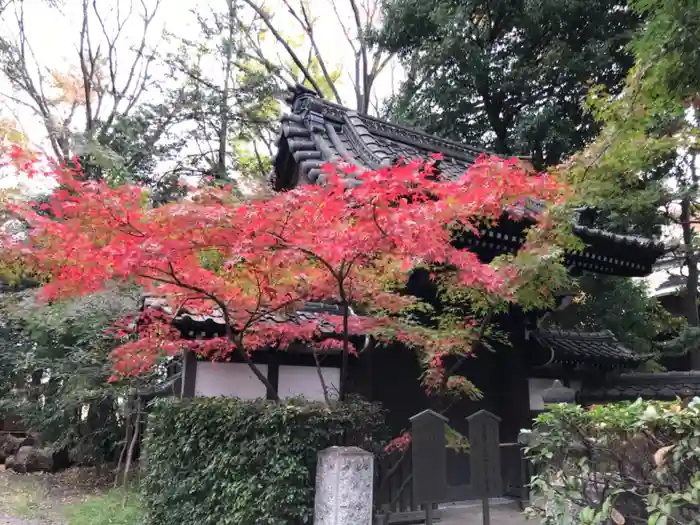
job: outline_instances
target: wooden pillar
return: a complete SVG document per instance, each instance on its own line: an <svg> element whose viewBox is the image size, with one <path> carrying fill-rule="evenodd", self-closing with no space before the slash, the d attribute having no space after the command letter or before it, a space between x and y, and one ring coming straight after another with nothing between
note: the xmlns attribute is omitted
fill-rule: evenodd
<svg viewBox="0 0 700 525"><path fill-rule="evenodd" d="M182 377L182 383L181 398L191 398L195 396L195 390L197 367L197 362L196 355L191 351L185 351L183 356Z"/></svg>
<svg viewBox="0 0 700 525"><path fill-rule="evenodd" d="M268 386L267 396L267 400L274 400L279 391L279 356L275 354L271 356L267 366L267 378L272 388L271 390Z"/></svg>
<svg viewBox="0 0 700 525"><path fill-rule="evenodd" d="M498 349L499 356L500 382L499 388L501 392L500 403L502 423L500 429L500 437L503 442L516 442L520 429L529 427L531 422L529 396L528 369L526 357L532 343L525 338L526 316L516 308L511 308L504 327L509 332L511 345Z"/></svg>

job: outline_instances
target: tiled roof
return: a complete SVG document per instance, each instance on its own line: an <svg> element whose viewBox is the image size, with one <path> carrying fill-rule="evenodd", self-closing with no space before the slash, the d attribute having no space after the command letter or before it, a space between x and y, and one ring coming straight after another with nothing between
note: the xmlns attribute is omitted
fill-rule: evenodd
<svg viewBox="0 0 700 525"><path fill-rule="evenodd" d="M642 373L629 373L617 375L610 378L604 386L583 389L581 396L582 400L587 403L605 401L634 400L638 398L664 400L673 400L677 398L684 398L700 396L700 371L680 372L672 372Z"/></svg>
<svg viewBox="0 0 700 525"><path fill-rule="evenodd" d="M275 171L275 186L280 189L293 187L300 183L316 183L323 180L320 167L324 162L344 162L356 165L362 169L371 169L394 164L400 157L405 160L422 159L433 153L442 153L441 175L446 178L459 178L484 150L455 142L358 113L349 109L318 98L315 93L301 86L292 89L288 101L292 107L292 113L283 116L278 144L281 148L274 161ZM293 179L286 179L285 163L291 156L300 168ZM352 175L348 175L347 186L353 185Z"/></svg>
<svg viewBox="0 0 700 525"><path fill-rule="evenodd" d="M330 335L336 332L335 325L323 319L321 314L342 315L342 311L339 306L321 303L307 302L302 308L292 313L277 313L266 315L263 322L278 323L302 323L310 321L318 321L318 328L321 333ZM203 333L210 335L216 334L225 335L225 325L223 315L219 310L214 310L210 315L199 315L188 312L185 307L177 316L173 322L176 327L183 332L183 336L198 336ZM169 315L174 314L162 297L144 297L143 308L151 308L165 312Z"/></svg>
<svg viewBox="0 0 700 525"><path fill-rule="evenodd" d="M652 250L657 253L656 258L667 252L667 248L663 242L643 237L613 233L602 229L589 227L581 225L575 225L573 229L574 233L580 237L585 241L589 239L597 241L606 240L612 243L619 245L635 247L640 247Z"/></svg>
<svg viewBox="0 0 700 525"><path fill-rule="evenodd" d="M645 357L635 353L623 346L610 331L592 332L585 332L554 330L539 330L533 334L538 343L551 351L550 362L580 364L607 364L619 366L633 366L644 361Z"/></svg>
<svg viewBox="0 0 700 525"><path fill-rule="evenodd" d="M273 162L272 185L279 190L293 188L300 184L324 183L325 177L320 168L326 162L356 164L360 169L354 173L343 174L345 185L351 187L361 183L356 177L366 169L375 169L393 164L400 160L424 159L434 153L441 153L440 175L447 180L460 177L484 150L401 126L365 115L319 98L313 91L301 86L290 89L292 95L288 98L292 111L282 117L278 140L278 151ZM598 249L595 253L584 253L576 265L586 270L632 276L646 276L651 270L651 266L665 251L664 244L640 237L615 234L578 223L573 230L585 243L609 247L602 251Z"/></svg>

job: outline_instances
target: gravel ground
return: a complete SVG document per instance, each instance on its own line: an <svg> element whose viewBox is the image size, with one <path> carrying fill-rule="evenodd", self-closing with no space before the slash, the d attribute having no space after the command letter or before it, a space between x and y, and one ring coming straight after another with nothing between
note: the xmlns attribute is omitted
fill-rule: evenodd
<svg viewBox="0 0 700 525"><path fill-rule="evenodd" d="M39 521L31 519L20 518L7 515L1 512L0 513L0 525L50 525L48 524L54 525L56 522Z"/></svg>
<svg viewBox="0 0 700 525"><path fill-rule="evenodd" d="M0 525L64 525L63 511L67 506L95 493L102 487L110 486L112 478L110 473L103 474L93 469L69 469L57 474L30 474L22 475L0 468Z"/></svg>
<svg viewBox="0 0 700 525"><path fill-rule="evenodd" d="M481 525L483 521L481 503L473 503L473 504L462 506L456 506L443 510L442 519L435 524L437 525ZM516 504L492 504L490 510L490 525L537 525L536 521L527 520Z"/></svg>

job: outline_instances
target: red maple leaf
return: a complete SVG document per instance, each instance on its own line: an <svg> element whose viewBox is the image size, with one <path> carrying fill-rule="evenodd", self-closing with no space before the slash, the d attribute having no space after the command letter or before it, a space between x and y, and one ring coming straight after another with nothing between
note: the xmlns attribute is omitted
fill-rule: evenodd
<svg viewBox="0 0 700 525"><path fill-rule="evenodd" d="M193 199L153 208L145 205L145 188L129 184L114 189L103 182L87 181L76 168L60 167L49 173L59 185L50 206L54 217L39 215L31 204L8 206L31 226L22 253L52 278L42 293L50 299L99 291L109 282L137 282L148 292L162 298L171 316L144 312L138 322L125 323L118 335L126 341L112 352L115 378L148 372L160 360L188 348L211 359L225 359L236 351L245 359L253 351L273 346L281 350L298 341L317 341L321 350L340 349L345 358L354 350L349 335L371 333L400 340L417 351L426 367L424 378L428 390L447 385L442 356L451 352L464 352L465 343L479 331L474 321L464 322L460 333L445 334L404 327L399 314L419 301L397 287L416 266L439 266L451 269L454 286L478 290L502 299L513 298L519 274L511 264L484 264L474 252L454 247L452 227L459 225L475 232L471 217L496 224L506 207L526 199L555 200L563 193L552 177L533 177L512 161L482 156L459 180L442 182L433 180L421 160L356 175L363 184L347 190L333 165L325 165L326 184L305 186L261 200L239 203L227 189L208 188ZM184 309L193 315L218 315L227 335L205 341L185 341L173 326L171 317ZM292 314L307 301L328 301L341 305L339 316L321 316L306 322L280 322L276 319ZM11 155L29 159L25 172L37 172L38 157L11 150ZM324 339L322 325L335 325L336 339ZM351 307L366 311L364 316L351 315Z"/></svg>

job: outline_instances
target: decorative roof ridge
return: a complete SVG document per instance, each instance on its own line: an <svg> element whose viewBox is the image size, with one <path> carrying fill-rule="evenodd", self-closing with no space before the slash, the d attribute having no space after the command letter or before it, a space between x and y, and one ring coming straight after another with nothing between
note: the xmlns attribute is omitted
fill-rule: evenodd
<svg viewBox="0 0 700 525"><path fill-rule="evenodd" d="M545 329L537 329L534 334L536 336L565 338L572 339L604 339L611 340L620 345L623 346L610 330L605 330L593 332L589 332L576 330L565 330L558 327L553 327Z"/></svg>
<svg viewBox="0 0 700 525"><path fill-rule="evenodd" d="M301 307L294 310L291 315L297 314L328 315L343 315L342 307L336 304L326 303L318 301L306 301ZM142 302L141 309L152 308L159 310L169 315L174 314L167 304L166 300L162 295L147 293L142 295ZM223 324L223 314L218 311L218 307L213 308L214 313L207 315L198 315L182 307L178 313L177 318L189 318L196 322L211 321L218 324ZM278 322L275 317L281 315L289 315L280 311L276 311L265 314L272 320ZM357 315L351 308L350 315L353 316Z"/></svg>
<svg viewBox="0 0 700 525"><path fill-rule="evenodd" d="M650 383L658 382L662 383L673 382L686 382L689 380L700 384L700 370L694 370L690 371L677 371L655 372L631 372L616 374L608 379L615 384L621 384Z"/></svg>
<svg viewBox="0 0 700 525"><path fill-rule="evenodd" d="M321 97L317 92L302 85L297 84L296 86L287 86L290 94L285 100L293 109L298 100L305 98L313 98L319 104L333 110L329 116L336 119L341 120L343 115L359 118L370 132L381 134L394 131L397 139L404 138L418 142L422 140L445 150L434 152L448 153L468 160L481 154L496 154L477 146L468 145L414 128L398 124L376 117L362 113Z"/></svg>

